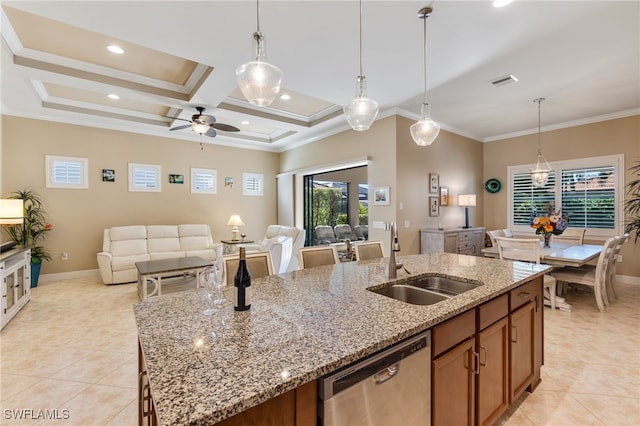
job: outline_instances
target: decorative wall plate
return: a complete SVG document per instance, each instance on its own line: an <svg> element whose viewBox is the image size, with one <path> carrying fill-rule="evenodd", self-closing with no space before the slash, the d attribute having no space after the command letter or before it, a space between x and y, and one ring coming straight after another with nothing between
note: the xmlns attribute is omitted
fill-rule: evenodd
<svg viewBox="0 0 640 426"><path fill-rule="evenodd" d="M501 187L501 183L498 179L494 178L493 178L486 180L485 187L486 191L490 193L496 193L500 191Z"/></svg>

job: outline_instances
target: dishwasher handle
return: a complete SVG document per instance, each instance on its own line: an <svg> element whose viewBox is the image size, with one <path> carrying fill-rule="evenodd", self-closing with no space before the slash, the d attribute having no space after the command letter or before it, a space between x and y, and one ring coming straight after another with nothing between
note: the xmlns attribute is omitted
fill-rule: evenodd
<svg viewBox="0 0 640 426"><path fill-rule="evenodd" d="M387 368L383 371L378 373L373 376L374 381L377 386L389 380L395 376L399 371L400 366L399 363L395 363Z"/></svg>

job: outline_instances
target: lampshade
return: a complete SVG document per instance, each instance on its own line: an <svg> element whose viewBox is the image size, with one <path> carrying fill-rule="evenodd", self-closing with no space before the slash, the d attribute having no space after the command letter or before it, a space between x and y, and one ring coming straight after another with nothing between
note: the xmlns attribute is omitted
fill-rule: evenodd
<svg viewBox="0 0 640 426"><path fill-rule="evenodd" d="M422 146L428 146L432 144L438 136L440 129L440 125L432 120L430 116L430 105L426 102L422 104L421 111L421 119L417 122L410 126L410 130L412 137L417 145Z"/></svg>
<svg viewBox="0 0 640 426"><path fill-rule="evenodd" d="M245 226L240 216L236 214L235 214L231 216L227 224L227 226Z"/></svg>
<svg viewBox="0 0 640 426"><path fill-rule="evenodd" d="M23 223L24 211L24 207L23 200L19 199L0 199L0 224L19 224Z"/></svg>
<svg viewBox="0 0 640 426"><path fill-rule="evenodd" d="M458 205L461 206L467 207L468 206L476 206L476 194L459 194L458 197Z"/></svg>
<svg viewBox="0 0 640 426"><path fill-rule="evenodd" d="M363 74L362 36L362 0L360 0L359 27L359 45L360 73L356 80L356 96L349 104L345 105L343 109L347 120L351 127L357 131L367 131L376 118L379 110L379 104L375 101L367 97L367 85L366 78Z"/></svg>
<svg viewBox="0 0 640 426"><path fill-rule="evenodd" d="M423 20L424 54L424 100L421 106L421 115L419 121L410 126L411 135L416 144L420 146L428 146L432 144L438 136L440 129L440 125L432 120L430 116L430 105L427 101L427 36L426 21L433 11L432 7L425 7L419 10L419 18Z"/></svg>

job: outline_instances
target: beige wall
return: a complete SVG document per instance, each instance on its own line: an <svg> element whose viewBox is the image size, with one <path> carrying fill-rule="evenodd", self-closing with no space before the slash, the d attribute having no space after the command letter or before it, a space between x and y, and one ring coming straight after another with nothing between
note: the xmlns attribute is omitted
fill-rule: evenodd
<svg viewBox="0 0 640 426"><path fill-rule="evenodd" d="M542 134L542 152L549 162L571 159L618 154L624 154L625 164L625 183L634 178L628 170L640 160L640 116L630 117L546 132ZM484 216L487 229L505 228L507 224L507 198L506 183L508 166L534 163L537 153L537 134L533 134L484 144L484 179L497 178L503 183L503 190L495 194L484 193ZM623 262L617 268L618 274L640 277L640 240L637 245L631 241L622 248ZM601 240L593 243L603 244Z"/></svg>
<svg viewBox="0 0 640 426"><path fill-rule="evenodd" d="M279 154L204 144L202 151L198 143L57 123L3 116L3 153L1 194L4 198L17 189L31 188L42 196L50 222L54 228L47 236L44 245L50 249L53 259L43 265L43 274L93 269L97 268L96 253L101 250L103 229L112 226L138 224L205 223L211 225L214 241L231 238L231 230L225 224L232 213L240 214L246 226L240 229L254 240L263 237L267 225L277 222L276 191L276 176L279 166ZM45 189L45 154L89 158L89 190ZM162 193L128 193L127 166L128 162L155 164L162 166ZM190 194L190 167L216 169L218 174L218 194ZM263 173L265 180L265 191L262 197L242 196L242 172ZM103 168L115 170L115 183L101 182L101 172ZM168 184L169 173L185 175L185 184ZM224 177L233 177L235 182L232 188L224 186ZM69 261L61 261L62 251L69 252Z"/></svg>

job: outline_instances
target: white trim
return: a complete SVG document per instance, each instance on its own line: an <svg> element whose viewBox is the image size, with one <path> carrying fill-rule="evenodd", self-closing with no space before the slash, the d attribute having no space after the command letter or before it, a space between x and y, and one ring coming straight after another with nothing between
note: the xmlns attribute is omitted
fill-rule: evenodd
<svg viewBox="0 0 640 426"><path fill-rule="evenodd" d="M346 169L363 166L368 166L370 159L369 155L364 157L358 158L339 162L313 166L307 168L288 171L277 174L276 177L289 174L294 175L301 175L318 174L333 171Z"/></svg>
<svg viewBox="0 0 640 426"><path fill-rule="evenodd" d="M161 192L161 165L135 163L128 163L128 188L129 192ZM143 187L135 186L133 178L135 174L134 172L137 168L153 170L155 173L155 187Z"/></svg>
<svg viewBox="0 0 640 426"><path fill-rule="evenodd" d="M102 282L100 274L99 269L94 269L90 270L84 270L65 272L61 273L41 274L38 280L38 286L64 280L80 278L93 278L98 279Z"/></svg>
<svg viewBox="0 0 640 426"><path fill-rule="evenodd" d="M264 196L264 188L265 182L263 174L246 172L242 174L242 194L245 196ZM260 182L259 186L261 187L257 190L254 190L247 188L247 183L249 179L254 179Z"/></svg>
<svg viewBox="0 0 640 426"><path fill-rule="evenodd" d="M195 168L191 168L191 193L204 194L217 194L217 170L213 169ZM195 176L199 174L207 174L211 175L213 181L213 185L211 189L207 188L197 188L195 187L197 180Z"/></svg>

